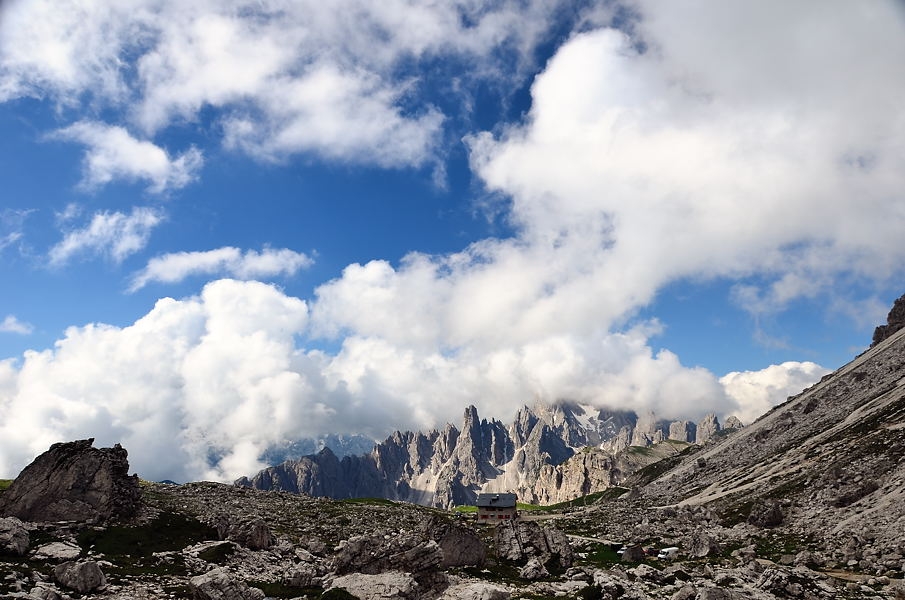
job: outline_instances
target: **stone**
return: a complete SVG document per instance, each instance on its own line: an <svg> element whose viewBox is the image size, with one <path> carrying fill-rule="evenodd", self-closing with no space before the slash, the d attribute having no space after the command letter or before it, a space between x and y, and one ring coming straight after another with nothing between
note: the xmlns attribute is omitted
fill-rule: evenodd
<svg viewBox="0 0 905 600"><path fill-rule="evenodd" d="M53 571L54 580L64 587L77 591L82 594L103 588L106 584L106 579L97 562L92 560L83 561L67 561L56 566Z"/></svg>
<svg viewBox="0 0 905 600"><path fill-rule="evenodd" d="M766 528L774 527L783 523L784 515L780 502L773 500L769 500L754 504L748 518L748 523L759 527Z"/></svg>
<svg viewBox="0 0 905 600"><path fill-rule="evenodd" d="M128 476L127 451L118 444L111 448L93 448L93 438L71 442L54 444L24 469L0 498L0 515L15 516L25 521L40 522L72 521L85 522L100 522L116 518L128 518L135 514L140 505L140 490L137 475Z"/></svg>
<svg viewBox="0 0 905 600"><path fill-rule="evenodd" d="M487 549L484 543L471 528L461 524L453 523L435 517L428 524L426 529L429 537L437 542L441 553L441 567L476 566L483 566L487 556Z"/></svg>
<svg viewBox="0 0 905 600"><path fill-rule="evenodd" d="M684 585L671 596L669 600L694 600L697 594L697 591L695 587L691 585Z"/></svg>
<svg viewBox="0 0 905 600"><path fill-rule="evenodd" d="M533 580L541 579L549 576L549 572L547 570L538 558L534 557L529 560L524 567L520 568L519 575L522 579Z"/></svg>
<svg viewBox="0 0 905 600"><path fill-rule="evenodd" d="M245 520L235 524L230 524L226 538L252 550L262 550L267 549L274 545L276 540L270 529L263 520L259 519ZM218 522L217 529L220 534L220 526Z"/></svg>
<svg viewBox="0 0 905 600"><path fill-rule="evenodd" d="M494 542L498 555L507 559L517 562L526 561L533 557L538 557L545 566L552 567L552 561L558 562L558 566L564 568L570 567L574 559L573 551L566 535L561 531L551 527L542 528L537 522L520 520L501 523L497 525L494 534Z"/></svg>
<svg viewBox="0 0 905 600"><path fill-rule="evenodd" d="M621 562L640 562L646 557L643 547L637 544L629 545L622 554L621 558Z"/></svg>
<svg viewBox="0 0 905 600"><path fill-rule="evenodd" d="M340 547L333 558L332 570L335 575L343 575L357 573L370 575L391 572L400 572L411 573L424 595L430 590L445 589L448 585L446 574L439 570L441 559L440 548L436 541L427 539L422 535L412 532L408 532L386 538L380 535L363 536L354 536L340 543Z"/></svg>
<svg viewBox="0 0 905 600"><path fill-rule="evenodd" d="M493 584L478 582L472 582L468 583L462 583L450 586L437 600L509 600L511 596L510 592L506 589Z"/></svg>
<svg viewBox="0 0 905 600"><path fill-rule="evenodd" d="M387 572L376 574L353 573L333 578L325 589L342 589L361 600L415 600L422 597L419 592L419 585L411 574L402 572Z"/></svg>
<svg viewBox="0 0 905 600"><path fill-rule="evenodd" d="M44 545L37 548L32 555L34 559L57 561L69 561L77 559L81 554L82 550L80 547L70 542L52 542Z"/></svg>
<svg viewBox="0 0 905 600"><path fill-rule="evenodd" d="M690 537L686 552L689 557L694 558L702 558L719 553L720 547L716 540L703 531L699 531Z"/></svg>
<svg viewBox="0 0 905 600"><path fill-rule="evenodd" d="M24 524L21 520L15 517L9 517L5 518L0 518L0 553L6 553L21 556L25 554L28 548L30 541L29 533Z"/></svg>
<svg viewBox="0 0 905 600"><path fill-rule="evenodd" d="M730 591L722 588L714 587L700 588L694 600L730 600L736 597L736 595Z"/></svg>
<svg viewBox="0 0 905 600"><path fill-rule="evenodd" d="M224 568L218 568L190 579L189 586L195 600L263 600L265 596L264 592L260 589L248 586L245 582L233 576Z"/></svg>
<svg viewBox="0 0 905 600"><path fill-rule="evenodd" d="M42 584L34 587L30 590L29 595L31 597L38 600L62 600L62 596L57 591L46 584Z"/></svg>
<svg viewBox="0 0 905 600"><path fill-rule="evenodd" d="M663 578L663 572L649 565L643 564L639 564L638 566L628 571L628 573L639 579L655 582L660 582Z"/></svg>
<svg viewBox="0 0 905 600"><path fill-rule="evenodd" d="M293 566L286 572L283 580L285 584L294 587L302 587L300 588L310 587L317 584L319 575L318 570L315 565L303 562Z"/></svg>

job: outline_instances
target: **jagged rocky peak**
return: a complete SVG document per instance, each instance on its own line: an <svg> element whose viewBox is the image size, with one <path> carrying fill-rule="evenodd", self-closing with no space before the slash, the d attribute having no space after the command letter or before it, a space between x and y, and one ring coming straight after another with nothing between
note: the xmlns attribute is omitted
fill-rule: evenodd
<svg viewBox="0 0 905 600"><path fill-rule="evenodd" d="M0 516L13 516L26 521L41 522L67 521L98 522L130 517L138 510L140 503L140 489L137 475L128 476L128 452L118 444L111 448L93 448L94 438L54 444L24 469L0 498Z"/></svg>
<svg viewBox="0 0 905 600"><path fill-rule="evenodd" d="M905 328L905 293L894 302L894 303L887 317L887 324L879 326L875 329L871 346L872 347L890 337L898 331Z"/></svg>
<svg viewBox="0 0 905 600"><path fill-rule="evenodd" d="M705 443L714 437L722 428L717 417L714 413L709 413L697 424L695 441L697 444L701 444Z"/></svg>

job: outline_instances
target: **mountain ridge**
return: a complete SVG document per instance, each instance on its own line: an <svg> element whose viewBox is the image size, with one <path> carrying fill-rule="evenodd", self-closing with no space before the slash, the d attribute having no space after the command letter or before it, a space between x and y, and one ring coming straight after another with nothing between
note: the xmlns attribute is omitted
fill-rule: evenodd
<svg viewBox="0 0 905 600"><path fill-rule="evenodd" d="M699 422L658 420L650 411L640 416L631 411L595 409L574 403L564 402L551 406L521 407L509 427L495 419L481 419L475 406L465 408L461 430L451 424L427 432L395 431L368 454L339 456L326 447L319 452L268 467L253 476L238 479L235 485L265 490L279 490L334 498L377 497L445 508L460 504L472 504L478 493L515 491L523 501L534 504L547 504L565 501L619 484L629 474L655 460L682 450L681 444L704 443L722 429L718 419L711 413ZM632 447L651 447L652 451L643 453L627 451ZM726 420L739 425L737 418Z"/></svg>

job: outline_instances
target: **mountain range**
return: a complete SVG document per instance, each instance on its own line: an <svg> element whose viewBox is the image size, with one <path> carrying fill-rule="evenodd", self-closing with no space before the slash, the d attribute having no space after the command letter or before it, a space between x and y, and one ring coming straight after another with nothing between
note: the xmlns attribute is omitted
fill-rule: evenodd
<svg viewBox="0 0 905 600"><path fill-rule="evenodd" d="M702 444L720 433L723 428L714 414L707 415L699 422L658 420L652 412L639 416L634 412L598 409L566 401L553 406L522 407L508 427L498 420L481 419L474 405L466 408L461 429L451 424L426 432L396 432L366 454L338 456L327 445L319 452L271 466L250 478L239 478L237 485L264 490L279 490L335 498L376 497L444 508L462 504L473 504L478 493L515 491L523 502L542 504L561 502L618 485L624 478L647 464L682 451L690 443ZM727 419L727 427L734 430L742 425L735 417Z"/></svg>

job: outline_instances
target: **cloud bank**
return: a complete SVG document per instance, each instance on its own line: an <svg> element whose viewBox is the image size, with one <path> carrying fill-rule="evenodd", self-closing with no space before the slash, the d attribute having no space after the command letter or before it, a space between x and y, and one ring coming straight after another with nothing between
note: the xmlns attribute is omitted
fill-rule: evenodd
<svg viewBox="0 0 905 600"><path fill-rule="evenodd" d="M733 374L728 397L719 381L707 370L684 368L668 350L653 354L647 345L648 328L589 340L566 336L480 350L473 347L452 353L422 351L372 336L346 336L339 351L333 355L298 345L312 330L308 304L260 282L221 280L208 284L199 296L178 300L162 298L148 314L126 328L97 324L69 328L52 350L26 352L20 362L0 360L0 474L11 476L55 441L93 436L102 444L122 443L129 449L132 468L146 478L230 480L261 468L260 455L271 445L328 431L349 431L381 438L394 428L424 429L450 421L458 423L463 407L474 402L485 415L509 419L521 404L554 398L575 398L603 405L653 409L663 416L700 416L703 412L734 407L733 397L759 404L776 399L808 375L794 364L771 367L768 373ZM759 376L773 387L759 393ZM784 370L796 373L777 385ZM743 390L736 378L747 382Z"/></svg>

